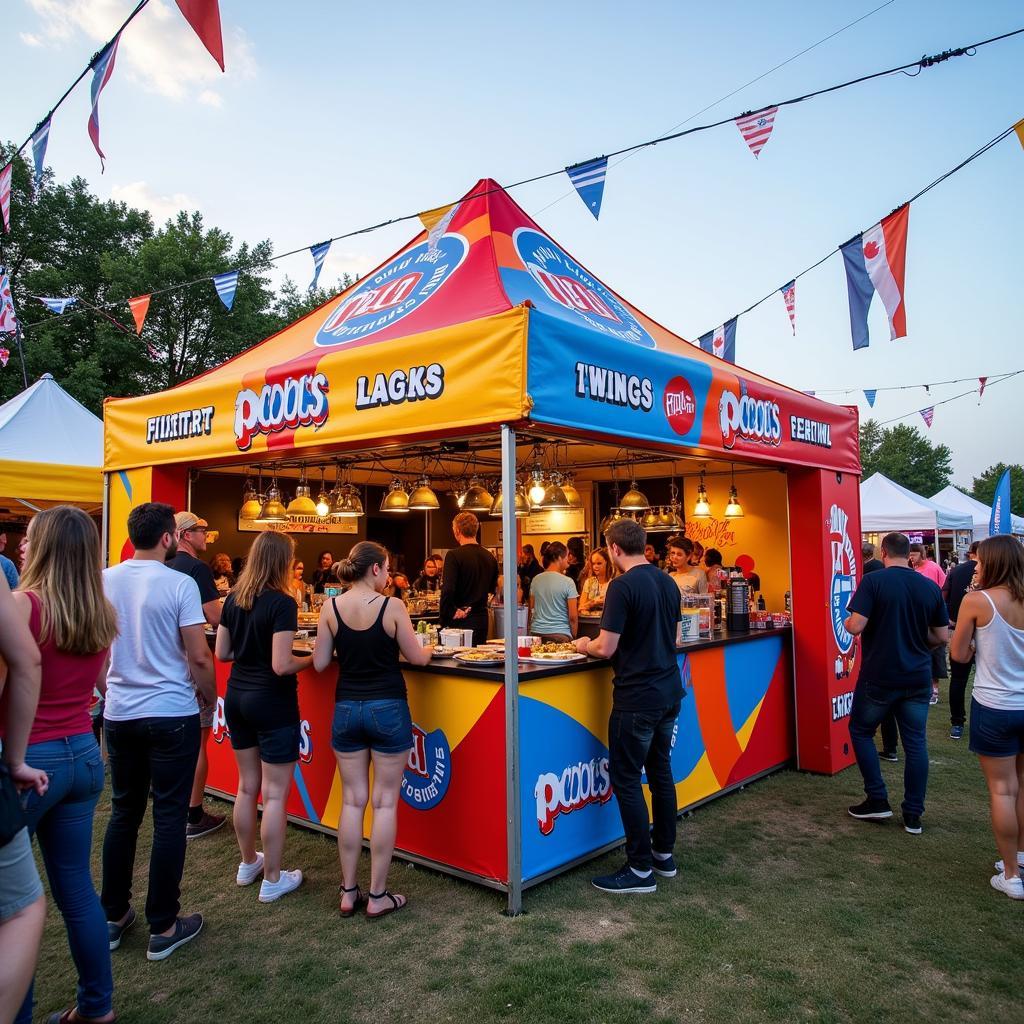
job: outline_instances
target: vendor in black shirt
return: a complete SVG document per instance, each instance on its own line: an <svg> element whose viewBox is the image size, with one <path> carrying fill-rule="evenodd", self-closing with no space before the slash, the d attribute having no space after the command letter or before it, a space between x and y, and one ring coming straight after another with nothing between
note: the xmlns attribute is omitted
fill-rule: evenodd
<svg viewBox="0 0 1024 1024"><path fill-rule="evenodd" d="M943 596L946 601L951 629L955 627L961 604L965 595L972 584L977 563L977 554L978 542L973 542L970 547L966 561L955 566L948 574L942 589ZM949 699L951 724L950 739L961 740L966 720L965 697L966 686L974 660L973 656L967 663L959 662L950 657L950 676Z"/></svg>
<svg viewBox="0 0 1024 1024"><path fill-rule="evenodd" d="M432 593L441 589L441 568L440 559L430 554L425 560L422 571L413 583L413 589L421 593L427 592Z"/></svg>
<svg viewBox="0 0 1024 1024"><path fill-rule="evenodd" d="M333 570L335 559L333 553L329 550L325 550L319 553L317 567L314 571L312 579L313 593L318 594L323 594L326 586L339 586L339 581Z"/></svg>
<svg viewBox="0 0 1024 1024"><path fill-rule="evenodd" d="M473 644L483 644L487 639L488 627L487 605L489 597L497 590L498 564L493 555L478 543L479 522L472 512L461 512L453 519L453 534L459 546L449 551L445 557L440 602L440 623L442 628L452 627L473 630Z"/></svg>
<svg viewBox="0 0 1024 1024"><path fill-rule="evenodd" d="M613 660L612 710L609 720L609 771L625 832L627 861L618 873L593 879L593 886L606 892L644 893L657 891L657 877L675 877L676 869L672 854L676 836L677 800L670 759L673 733L683 693L675 643L680 613L679 589L673 579L645 558L646 533L638 523L628 519L615 522L605 533L608 553L619 573L608 585L598 638L576 640L577 652ZM653 832L640 782L645 766L652 798Z"/></svg>

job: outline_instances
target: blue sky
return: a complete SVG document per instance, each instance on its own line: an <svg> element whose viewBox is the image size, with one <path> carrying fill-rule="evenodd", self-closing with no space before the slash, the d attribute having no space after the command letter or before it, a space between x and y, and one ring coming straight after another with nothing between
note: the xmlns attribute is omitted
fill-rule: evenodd
<svg viewBox="0 0 1024 1024"><path fill-rule="evenodd" d="M458 197L483 176L509 183L656 136L883 2L553 4L549 2L344 4L319 0L221 0L227 67L223 76L185 25L171 0L153 0L122 38L116 73L100 104L106 174L87 139L88 91L84 82L55 117L47 160L60 178L83 174L97 193L149 207L159 221L183 205L247 241L269 238L280 252ZM579 261L656 320L691 340L749 305L882 216L1024 115L1023 35L910 76L886 78L780 111L773 136L756 161L732 125L643 152L610 169L600 221L595 222L562 176L516 190L513 197ZM796 339L778 296L738 321L738 362L799 389L871 388L1005 372L1024 367L1019 323L1024 261L1024 152L1013 136L919 201L911 208L907 264L908 339L891 343L879 300L872 305L870 349L851 351L845 279L838 255L798 282ZM898 0L689 122L706 122L1024 26L1020 2ZM132 7L132 0L7 0L8 75L3 136L21 141ZM1022 461L1022 444L1013 424L1024 397L1023 377L937 409L929 436L954 451L954 481L964 483L994 461ZM408 223L334 245L323 278L370 270L414 233ZM953 386L879 394L873 414L884 421L967 389ZM312 261L301 255L282 262L280 271L305 284ZM862 394L837 399L868 408Z"/></svg>

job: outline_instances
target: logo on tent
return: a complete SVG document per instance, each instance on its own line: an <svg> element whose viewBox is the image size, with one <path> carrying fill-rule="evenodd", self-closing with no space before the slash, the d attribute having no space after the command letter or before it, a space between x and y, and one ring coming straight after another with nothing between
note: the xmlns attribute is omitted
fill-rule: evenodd
<svg viewBox="0 0 1024 1024"><path fill-rule="evenodd" d="M851 650L853 638L844 625L848 615L848 603L854 589L854 579L856 571L856 556L847 529L848 515L839 505L832 505L828 519L832 568L832 576L830 588L830 608L833 633L840 655L846 655ZM848 667L843 666L841 672L837 666L837 678L849 674Z"/></svg>
<svg viewBox="0 0 1024 1024"><path fill-rule="evenodd" d="M513 237L516 251L540 292L531 297L540 308L555 306L559 312L567 310L579 317L592 328L604 334L650 348L656 347L654 340L624 303L583 268L548 237L531 228L518 228Z"/></svg>
<svg viewBox="0 0 1024 1024"><path fill-rule="evenodd" d="M469 248L465 239L459 234L446 234L439 239L436 248L430 250L427 241L403 253L364 281L344 298L332 312L317 333L314 343L323 347L334 347L353 343L373 335L399 321L427 302L445 285L464 260Z"/></svg>

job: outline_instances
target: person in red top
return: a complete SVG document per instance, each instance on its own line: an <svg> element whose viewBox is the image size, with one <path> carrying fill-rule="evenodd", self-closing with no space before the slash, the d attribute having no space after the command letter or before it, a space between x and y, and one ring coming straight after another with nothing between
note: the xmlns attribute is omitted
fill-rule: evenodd
<svg viewBox="0 0 1024 1024"><path fill-rule="evenodd" d="M58 1015L61 1024L83 1021L111 1022L113 987L106 917L92 882L90 863L94 811L104 782L104 763L93 733L89 709L95 687L104 692L110 646L118 631L115 610L104 595L100 569L100 542L96 524L80 509L61 505L39 513L29 524L27 556L19 590L13 595L18 609L39 647L43 666L40 697L26 755L28 762L47 773L50 785L44 794L29 792L25 808L27 828L39 841L53 897L63 915L78 978L76 1006ZM30 1024L32 1016L31 987L15 1020L19 1024Z"/></svg>
<svg viewBox="0 0 1024 1024"><path fill-rule="evenodd" d="M941 589L945 586L946 574L936 562L928 558L924 544L915 543L910 546L909 564L917 572L936 583ZM932 689L930 705L936 705L939 700L939 680L948 679L947 656L947 644L940 647L933 647L931 652L932 662Z"/></svg>

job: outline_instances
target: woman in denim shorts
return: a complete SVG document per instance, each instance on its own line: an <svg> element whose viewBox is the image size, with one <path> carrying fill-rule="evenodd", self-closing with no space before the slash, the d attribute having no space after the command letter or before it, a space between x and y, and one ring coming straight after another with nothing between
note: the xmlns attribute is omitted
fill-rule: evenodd
<svg viewBox="0 0 1024 1024"><path fill-rule="evenodd" d="M989 788L992 825L1000 857L990 881L993 888L1016 900L1024 900L1021 870L1024 866L1024 818L1021 814L1021 794L1024 789L1024 548L1012 536L993 536L978 544L974 592L968 592L962 600L950 649L951 657L962 664L970 661L972 645L976 648L975 677L970 716L970 749L978 755Z"/></svg>
<svg viewBox="0 0 1024 1024"><path fill-rule="evenodd" d="M323 672L336 654L338 671L332 741L343 785L343 804L337 833L342 874L339 907L342 916L351 917L363 900L356 879L367 799L371 800L373 811L370 841L371 877L365 916L378 919L407 905L405 896L387 891L387 878L395 842L400 785L412 742L412 725L399 658L400 651L412 665L424 665L430 661L430 651L419 644L403 601L383 595L390 575L387 549L373 542L359 542L335 568L340 581L351 584L348 592L323 604L313 657L314 667ZM373 764L373 786L370 792L369 769Z"/></svg>

